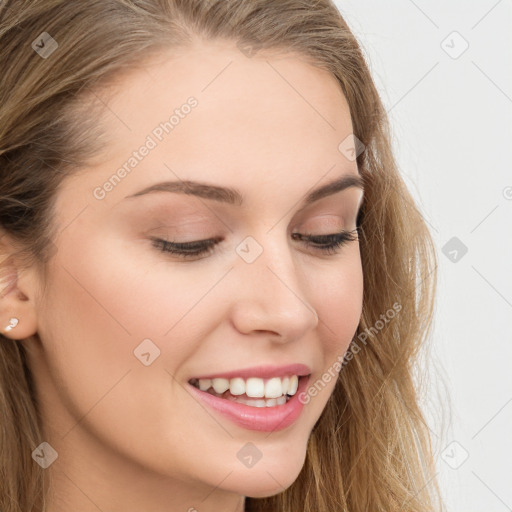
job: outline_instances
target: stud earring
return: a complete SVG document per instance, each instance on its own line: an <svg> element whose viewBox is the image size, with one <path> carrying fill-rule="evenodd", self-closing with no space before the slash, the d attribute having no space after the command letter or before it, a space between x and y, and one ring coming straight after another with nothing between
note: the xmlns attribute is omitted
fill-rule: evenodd
<svg viewBox="0 0 512 512"><path fill-rule="evenodd" d="M18 325L19 320L17 319L19 318L12 317L9 321L9 325L7 325L4 329L4 331L8 332Z"/></svg>

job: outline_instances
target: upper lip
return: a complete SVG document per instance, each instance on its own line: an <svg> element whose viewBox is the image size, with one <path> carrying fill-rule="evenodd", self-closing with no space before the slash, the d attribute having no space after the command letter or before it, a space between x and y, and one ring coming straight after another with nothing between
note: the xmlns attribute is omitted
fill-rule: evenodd
<svg viewBox="0 0 512 512"><path fill-rule="evenodd" d="M239 377L246 379L252 377L262 378L283 377L289 375L305 376L311 374L311 369L306 365L297 363L288 365L280 366L264 365L248 368L200 376L192 377L196 379L207 379L222 378L229 379Z"/></svg>

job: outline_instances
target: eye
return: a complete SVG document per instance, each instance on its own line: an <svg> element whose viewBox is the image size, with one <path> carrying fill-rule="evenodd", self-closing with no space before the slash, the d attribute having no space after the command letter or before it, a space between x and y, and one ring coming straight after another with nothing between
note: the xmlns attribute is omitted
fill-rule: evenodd
<svg viewBox="0 0 512 512"><path fill-rule="evenodd" d="M184 259L193 258L213 252L214 246L224 239L220 237L184 243L170 241L151 237L154 246L163 252L172 254ZM296 240L302 240L307 247L311 247L325 254L336 254L342 246L349 242L358 240L358 227L351 231L343 231L334 234L320 235L315 236L311 234L292 233L292 237Z"/></svg>
<svg viewBox="0 0 512 512"><path fill-rule="evenodd" d="M315 236L311 234L303 235L299 233L293 233L292 235L294 239L304 240L306 246L315 248L326 254L336 254L342 246L349 242L358 240L358 226L353 231L343 231L334 234L320 235Z"/></svg>
<svg viewBox="0 0 512 512"><path fill-rule="evenodd" d="M212 252L214 246L223 239L218 237L212 239L202 240L184 243L174 242L156 238L151 238L154 246L164 252L173 254L185 259L191 257L195 257Z"/></svg>

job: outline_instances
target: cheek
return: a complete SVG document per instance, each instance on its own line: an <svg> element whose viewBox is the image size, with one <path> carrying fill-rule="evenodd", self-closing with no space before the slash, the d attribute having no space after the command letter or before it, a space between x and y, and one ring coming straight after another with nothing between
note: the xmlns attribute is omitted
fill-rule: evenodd
<svg viewBox="0 0 512 512"><path fill-rule="evenodd" d="M363 288L363 280L362 269L358 246L356 245L346 252L346 257L337 264L327 265L325 271L317 274L314 301L319 317L319 334L327 366L344 355L356 331L362 312Z"/></svg>
<svg viewBox="0 0 512 512"><path fill-rule="evenodd" d="M52 286L49 290L39 333L44 344L45 358L58 401L53 397L47 408L61 434L70 431L77 423L90 430L99 438L123 451L130 445L130 455L151 464L168 464L171 459L159 460L162 450L159 444L164 435L169 437L169 446L176 446L182 433L183 418L175 410L184 410L190 399L182 387L171 378L198 347L195 341L202 338L201 330L212 330L208 318L219 319L216 315L205 316L210 303L199 301L212 285L207 279L194 280L191 272L176 272L161 264L146 269L141 259L122 250L117 241L104 242L91 237L81 246L77 240L62 243L50 270ZM152 340L161 353L146 367L133 352L146 338ZM178 460L186 460L186 450L194 448L181 441ZM146 439L148 426L160 433L141 444L139 439ZM68 446L72 448L78 428L67 439ZM120 417L128 419L119 434ZM62 410L54 405L59 401L65 406Z"/></svg>
<svg viewBox="0 0 512 512"><path fill-rule="evenodd" d="M343 253L343 258L335 263L320 265L315 268L314 276L311 280L311 304L315 307L319 317L317 329L321 362L318 366L321 370L314 375L302 397L303 403L309 404L311 413L316 420L324 409L328 400L332 396L346 352L356 332L361 317L363 293L363 276L358 244ZM311 268L308 275L312 275Z"/></svg>
<svg viewBox="0 0 512 512"><path fill-rule="evenodd" d="M192 266L183 265L180 271L163 261L147 263L148 259L140 256L133 248L129 251L121 241L106 237L89 237L86 244L71 238L60 245L58 256L51 271L52 284L39 333L45 344L46 356L52 377L63 402L76 418L83 416L108 390L108 395L94 411L102 410L105 417L122 412L122 416L138 417L145 408L147 417L162 418L158 411L150 411L153 403L171 405L170 385L183 395L180 385L173 382L172 375L180 380L180 369L200 348L202 340L215 329L220 317L218 310L222 301L211 301L207 294L220 276L199 274ZM148 401L142 393L151 389L155 400ZM145 366L143 354L149 352L150 365ZM155 398L154 394L163 394L161 402Z"/></svg>
<svg viewBox="0 0 512 512"><path fill-rule="evenodd" d="M165 256L158 253L158 249L152 248L149 242L139 246L112 238L89 238L87 245L77 250L75 243L67 243L67 249L61 251L57 277L53 278L54 282L66 281L65 285L59 286L60 302L64 304L77 304L75 313L81 320L81 332L96 333L101 329L103 333L109 332L112 336L112 343L129 336L131 350L145 338L158 340L181 333L188 322L189 315L196 309L201 309L201 300L211 287L211 281L215 276L201 276L196 267L189 264L172 265L165 261ZM80 259L75 257L79 251ZM68 272L62 272L64 266Z"/></svg>

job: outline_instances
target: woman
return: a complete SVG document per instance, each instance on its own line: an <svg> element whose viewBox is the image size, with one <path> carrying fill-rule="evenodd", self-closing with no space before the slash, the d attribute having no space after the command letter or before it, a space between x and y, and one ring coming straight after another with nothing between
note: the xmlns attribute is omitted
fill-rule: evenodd
<svg viewBox="0 0 512 512"><path fill-rule="evenodd" d="M0 3L0 96L0 215L2 264L0 406L2 420L0 509L4 512L89 510L214 511L433 511L441 508L429 438L412 379L413 361L430 328L435 284L435 256L428 230L397 171L390 146L386 115L358 44L331 1L209 0L8 0Z"/></svg>

